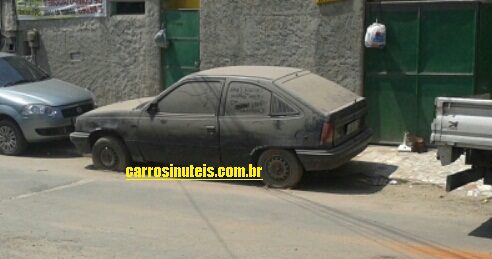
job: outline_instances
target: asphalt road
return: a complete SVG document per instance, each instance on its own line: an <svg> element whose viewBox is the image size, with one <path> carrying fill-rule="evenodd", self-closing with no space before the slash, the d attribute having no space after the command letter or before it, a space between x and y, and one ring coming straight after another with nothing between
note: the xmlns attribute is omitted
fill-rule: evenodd
<svg viewBox="0 0 492 259"><path fill-rule="evenodd" d="M122 174L92 170L90 158L77 156L71 148L63 144L37 145L24 157L0 157L0 258L247 258L492 258L492 204L444 193L441 187L405 184L399 185L382 185L366 175L350 175L350 166L333 174L316 174L306 178L297 190L266 189L259 183L189 182L127 182Z"/></svg>

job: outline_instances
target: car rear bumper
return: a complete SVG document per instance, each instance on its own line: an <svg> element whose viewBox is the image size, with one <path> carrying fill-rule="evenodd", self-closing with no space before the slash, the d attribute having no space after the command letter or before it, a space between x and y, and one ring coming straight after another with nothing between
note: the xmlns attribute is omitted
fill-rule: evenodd
<svg viewBox="0 0 492 259"><path fill-rule="evenodd" d="M299 159L303 165L306 171L321 171L334 169L344 164L366 149L371 139L373 133L371 129L367 129L350 140L347 141L343 144L335 148L327 150L311 150L299 149L295 151Z"/></svg>
<svg viewBox="0 0 492 259"><path fill-rule="evenodd" d="M91 148L90 139L89 140L90 135L89 133L79 132L75 132L70 134L70 139L71 141L81 153L89 153L91 152Z"/></svg>

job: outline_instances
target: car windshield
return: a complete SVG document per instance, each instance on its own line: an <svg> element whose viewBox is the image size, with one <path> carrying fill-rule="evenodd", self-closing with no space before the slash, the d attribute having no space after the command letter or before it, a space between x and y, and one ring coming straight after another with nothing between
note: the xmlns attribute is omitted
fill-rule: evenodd
<svg viewBox="0 0 492 259"><path fill-rule="evenodd" d="M6 87L24 83L35 82L47 79L49 78L49 75L37 67L21 57L13 56L6 57L0 58L0 87Z"/></svg>

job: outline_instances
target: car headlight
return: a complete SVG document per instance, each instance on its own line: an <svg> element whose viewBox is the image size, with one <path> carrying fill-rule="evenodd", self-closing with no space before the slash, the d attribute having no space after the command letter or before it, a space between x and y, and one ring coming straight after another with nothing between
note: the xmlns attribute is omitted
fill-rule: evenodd
<svg viewBox="0 0 492 259"><path fill-rule="evenodd" d="M40 115L55 116L57 113L51 106L39 104L31 104L23 107L22 112L23 115Z"/></svg>

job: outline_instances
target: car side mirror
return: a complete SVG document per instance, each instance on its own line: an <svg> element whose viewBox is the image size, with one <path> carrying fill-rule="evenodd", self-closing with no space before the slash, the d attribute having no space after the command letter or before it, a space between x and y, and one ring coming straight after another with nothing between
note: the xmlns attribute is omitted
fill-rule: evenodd
<svg viewBox="0 0 492 259"><path fill-rule="evenodd" d="M147 111L148 113L152 114L156 114L158 111L158 104L156 103L151 103L148 108Z"/></svg>

